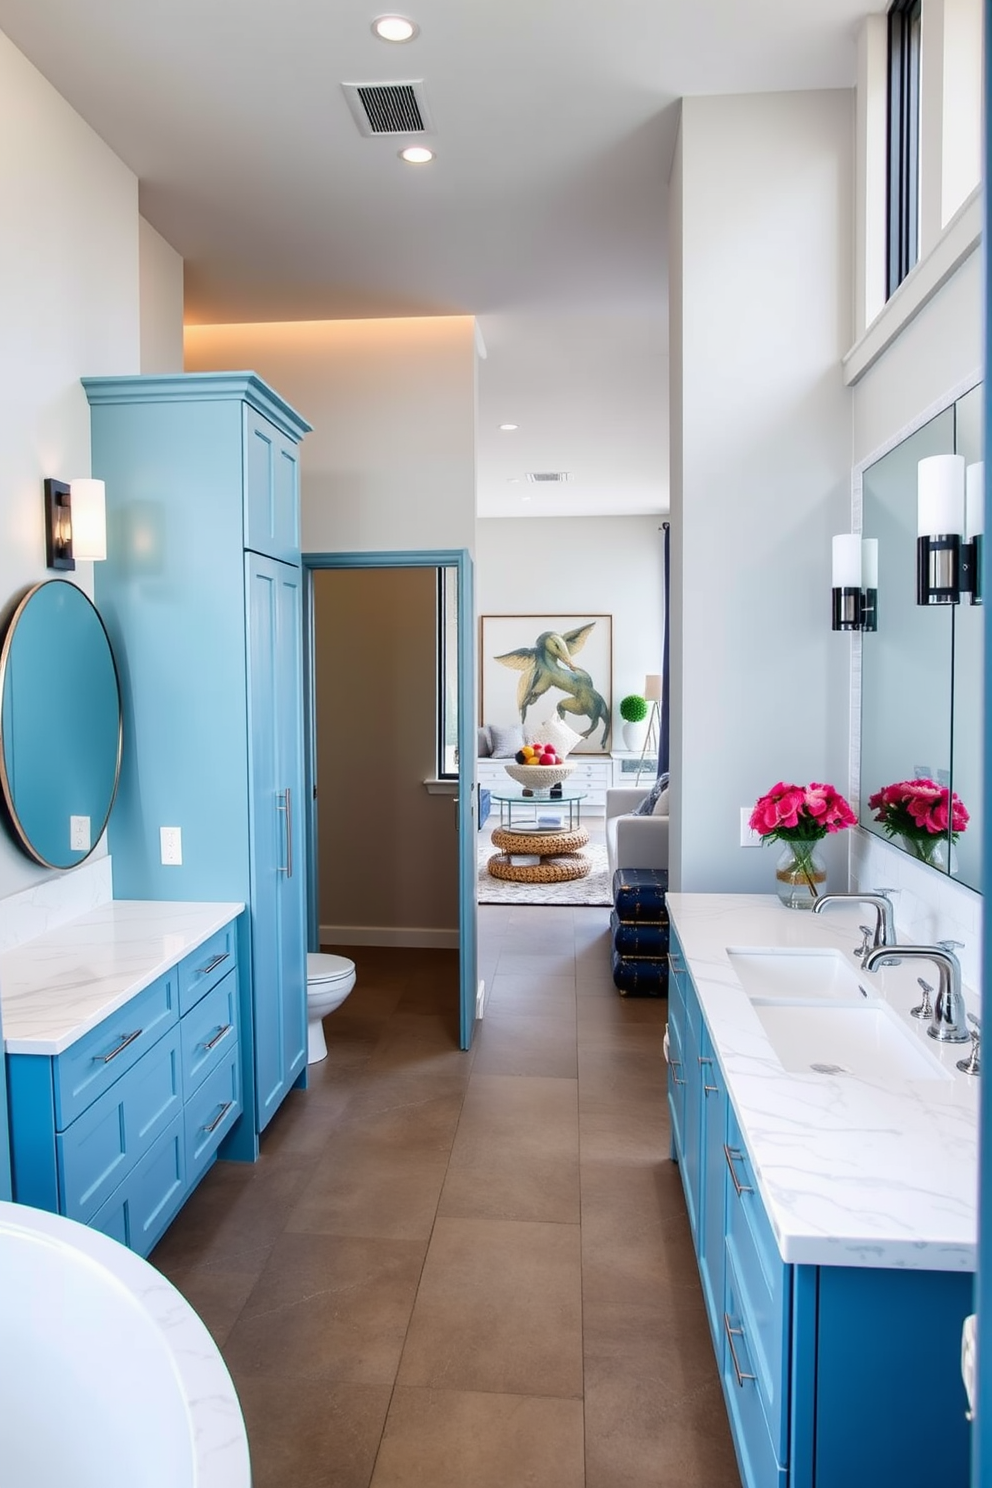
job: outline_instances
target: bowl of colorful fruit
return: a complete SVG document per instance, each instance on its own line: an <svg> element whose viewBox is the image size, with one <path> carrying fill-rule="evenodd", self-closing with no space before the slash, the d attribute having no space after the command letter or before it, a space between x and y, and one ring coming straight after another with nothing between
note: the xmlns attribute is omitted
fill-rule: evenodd
<svg viewBox="0 0 992 1488"><path fill-rule="evenodd" d="M551 745L536 742L526 745L517 753L513 764L507 763L504 767L511 778L523 786L526 792L544 793L565 780L574 771L575 765L566 763Z"/></svg>

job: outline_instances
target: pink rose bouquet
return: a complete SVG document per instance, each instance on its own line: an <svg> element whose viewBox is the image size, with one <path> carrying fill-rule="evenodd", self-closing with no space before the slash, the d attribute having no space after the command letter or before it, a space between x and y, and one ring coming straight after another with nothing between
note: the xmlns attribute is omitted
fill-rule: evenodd
<svg viewBox="0 0 992 1488"><path fill-rule="evenodd" d="M882 825L886 835L903 837L909 850L922 861L931 862L936 845L949 837L953 843L969 824L969 813L956 793L928 778L893 783L870 796L868 805L875 813L874 820Z"/></svg>
<svg viewBox="0 0 992 1488"><path fill-rule="evenodd" d="M815 842L832 833L855 825L857 819L847 801L832 785L813 782L806 787L779 782L757 801L750 818L750 827L761 835L764 841Z"/></svg>

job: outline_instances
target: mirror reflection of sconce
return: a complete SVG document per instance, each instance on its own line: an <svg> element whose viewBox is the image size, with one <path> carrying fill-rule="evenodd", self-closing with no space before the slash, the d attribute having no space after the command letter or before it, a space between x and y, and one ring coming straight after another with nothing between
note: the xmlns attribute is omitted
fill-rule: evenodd
<svg viewBox="0 0 992 1488"><path fill-rule="evenodd" d="M878 627L878 539L863 539L857 534L839 534L832 538L832 629L836 631L854 631L875 632Z"/></svg>
<svg viewBox="0 0 992 1488"><path fill-rule="evenodd" d="M47 568L67 571L74 570L77 560L101 561L106 559L106 516L105 485L103 481L89 478L78 478L69 483L47 478L44 482L46 550Z"/></svg>
<svg viewBox="0 0 992 1488"><path fill-rule="evenodd" d="M923 606L958 604L963 593L968 593L972 604L983 604L981 575L984 519L984 464L978 462L966 468L963 455L941 454L918 461L917 604Z"/></svg>

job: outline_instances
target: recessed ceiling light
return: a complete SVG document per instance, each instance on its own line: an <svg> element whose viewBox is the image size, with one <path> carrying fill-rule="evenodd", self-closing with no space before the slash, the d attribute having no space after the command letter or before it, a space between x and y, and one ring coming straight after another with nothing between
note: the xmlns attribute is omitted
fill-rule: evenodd
<svg viewBox="0 0 992 1488"><path fill-rule="evenodd" d="M514 423L504 423L499 426L500 431L512 431L517 430L519 426Z"/></svg>
<svg viewBox="0 0 992 1488"><path fill-rule="evenodd" d="M406 42L415 38L419 31L418 26L411 20L403 16L390 14L378 17L372 24L372 30L379 38L391 42Z"/></svg>
<svg viewBox="0 0 992 1488"><path fill-rule="evenodd" d="M419 164L429 162L435 158L433 151L423 146L409 146L399 152L400 158L409 163Z"/></svg>

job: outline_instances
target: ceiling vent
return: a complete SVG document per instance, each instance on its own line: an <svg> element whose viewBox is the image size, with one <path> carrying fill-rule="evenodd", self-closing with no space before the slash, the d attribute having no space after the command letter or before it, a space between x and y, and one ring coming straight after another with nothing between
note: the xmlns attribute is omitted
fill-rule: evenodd
<svg viewBox="0 0 992 1488"><path fill-rule="evenodd" d="M422 79L412 81L354 84L345 82L341 85L350 109L360 132L366 137L381 136L415 136L434 132L434 127L423 89Z"/></svg>
<svg viewBox="0 0 992 1488"><path fill-rule="evenodd" d="M528 472L526 475L526 480L531 483L562 483L569 480L569 472Z"/></svg>

